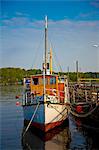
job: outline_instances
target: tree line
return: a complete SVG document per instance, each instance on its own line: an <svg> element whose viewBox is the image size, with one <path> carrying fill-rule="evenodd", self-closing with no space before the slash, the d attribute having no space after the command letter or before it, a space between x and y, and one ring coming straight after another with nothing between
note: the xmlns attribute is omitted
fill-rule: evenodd
<svg viewBox="0 0 99 150"><path fill-rule="evenodd" d="M89 79L90 78L94 79L98 79L99 77L99 72L78 72L78 76L76 72L68 72L70 73L65 72L67 73L63 72L58 73L61 75L67 75L70 81L73 82L77 81L77 76L79 79L83 78L87 79L85 78Z"/></svg>
<svg viewBox="0 0 99 150"><path fill-rule="evenodd" d="M29 77L30 75L41 74L41 70L39 69L33 69L27 70L19 68L0 68L0 83L1 85L14 84L22 84L23 82L23 78L25 77Z"/></svg>
<svg viewBox="0 0 99 150"><path fill-rule="evenodd" d="M29 77L31 75L41 74L42 72L42 70L38 69L31 69L27 70L19 68L0 68L0 85L15 84L22 84L23 82L23 78L25 77ZM99 72L88 72L82 73L84 72L79 72L78 75L79 78L94 78L92 79L96 78L99 78ZM73 82L77 81L77 73L75 72L68 72L70 73L66 72L59 72L57 73L53 72L54 74L65 75L69 77L69 81Z"/></svg>

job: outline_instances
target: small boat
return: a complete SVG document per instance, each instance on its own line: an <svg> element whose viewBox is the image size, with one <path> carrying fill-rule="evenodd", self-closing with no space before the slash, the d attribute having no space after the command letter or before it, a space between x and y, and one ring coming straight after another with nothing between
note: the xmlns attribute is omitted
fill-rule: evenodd
<svg viewBox="0 0 99 150"><path fill-rule="evenodd" d="M71 101L70 107L70 111L73 116L80 119L84 122L88 123L91 127L96 127L99 131L99 93L98 89L93 89L92 87L88 88L90 87L84 87L86 86L83 87L79 85L76 84L72 89L71 87L70 98L70 103Z"/></svg>
<svg viewBox="0 0 99 150"><path fill-rule="evenodd" d="M52 129L57 126L61 125L67 118L68 120L68 114L67 103L69 103L69 95L68 84L68 80L66 76L59 76L56 74L52 74L52 54L50 51L50 59L46 59L48 58L47 53L47 31L48 27L47 22L47 17L45 17L45 58L43 64L43 69L42 74L36 75L32 75L28 78L24 78L25 91L23 101L22 107L23 105L24 118L25 122L27 122L29 126L33 126L43 131L44 132L46 132Z"/></svg>

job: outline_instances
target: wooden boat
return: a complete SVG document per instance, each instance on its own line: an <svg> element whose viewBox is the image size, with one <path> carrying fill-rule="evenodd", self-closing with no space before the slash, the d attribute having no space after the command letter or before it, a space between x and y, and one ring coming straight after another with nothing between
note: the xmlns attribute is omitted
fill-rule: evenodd
<svg viewBox="0 0 99 150"><path fill-rule="evenodd" d="M73 116L77 118L79 118L83 121L87 123L91 126L95 127L99 129L99 93L98 89L93 89L91 85L91 88L87 87L83 87L79 85L77 85L72 88L71 89L70 100L71 104L70 107L70 111Z"/></svg>
<svg viewBox="0 0 99 150"><path fill-rule="evenodd" d="M60 77L57 75L52 74L52 67L49 68L49 66L52 66L52 61L48 62L47 57L47 16L45 19L45 59L43 63L43 73L39 75L31 75L30 78L27 79L27 78L24 79L25 91L23 103L23 107L24 117L25 121L29 123L29 125L30 125L42 130L42 131L46 132L52 129L57 126L61 125L64 121L64 120L68 119L68 112L67 107L66 105L69 99L68 82L67 77ZM52 58L51 56L51 52L50 54L50 58Z"/></svg>

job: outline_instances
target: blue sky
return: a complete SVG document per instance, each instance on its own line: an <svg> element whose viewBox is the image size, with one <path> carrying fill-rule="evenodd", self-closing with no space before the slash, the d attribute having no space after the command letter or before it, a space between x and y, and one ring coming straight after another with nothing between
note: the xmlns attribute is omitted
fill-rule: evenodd
<svg viewBox="0 0 99 150"><path fill-rule="evenodd" d="M71 71L75 71L75 63L77 59L79 62L79 71L99 71L99 46L98 48L99 42L99 0L72 0L67 1L67 0L61 1L57 0L53 1L44 1L40 0L35 1L31 0L30 1L24 0L18 1L20 0L1 0L1 15L0 19L1 37L1 45L0 52L1 60L0 67L19 67L27 69L36 68L41 68L41 63L43 58L44 48L44 18L46 14L48 17L48 39L49 44L48 49L49 49L51 43L53 50L54 56L53 65L55 71L55 66L58 70L60 64L63 71L67 71L68 65Z"/></svg>

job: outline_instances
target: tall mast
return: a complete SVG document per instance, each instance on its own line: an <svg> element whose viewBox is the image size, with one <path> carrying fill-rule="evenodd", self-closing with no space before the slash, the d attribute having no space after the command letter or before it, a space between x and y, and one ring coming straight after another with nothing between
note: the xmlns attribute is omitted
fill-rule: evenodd
<svg viewBox="0 0 99 150"><path fill-rule="evenodd" d="M68 75L67 74L68 77L68 82L69 80L69 65L67 69Z"/></svg>
<svg viewBox="0 0 99 150"><path fill-rule="evenodd" d="M76 61L76 68L77 80L77 84L78 82L78 61Z"/></svg>
<svg viewBox="0 0 99 150"><path fill-rule="evenodd" d="M45 17L45 63L44 61L45 65L45 75L47 71L47 34L48 22L47 24L48 20L46 15Z"/></svg>
<svg viewBox="0 0 99 150"><path fill-rule="evenodd" d="M46 89L45 76L47 72L47 25L48 27L47 22L47 15L45 18L45 50L44 63L44 70L43 74L44 84L44 102L46 102Z"/></svg>
<svg viewBox="0 0 99 150"><path fill-rule="evenodd" d="M50 73L52 76L52 48L50 46Z"/></svg>

